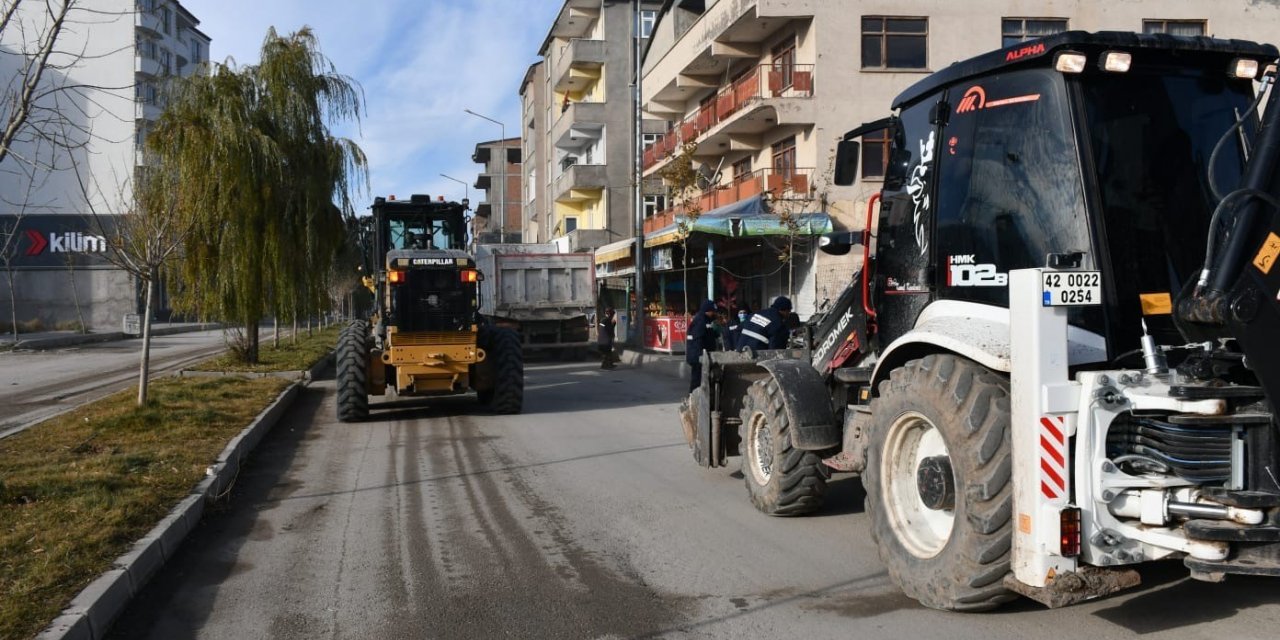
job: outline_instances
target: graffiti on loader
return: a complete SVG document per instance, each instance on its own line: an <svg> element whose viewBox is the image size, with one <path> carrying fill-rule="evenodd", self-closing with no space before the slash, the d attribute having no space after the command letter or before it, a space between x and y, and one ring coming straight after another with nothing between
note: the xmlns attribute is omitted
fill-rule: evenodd
<svg viewBox="0 0 1280 640"><path fill-rule="evenodd" d="M374 309L369 320L356 320L341 332L336 353L338 417L344 423L368 418L370 395L419 396L456 395L474 391L480 403L496 414L516 414L523 409L523 358L519 336L509 329L492 326L478 313L480 273L473 257L466 252L466 205L414 195L407 201L378 197L372 208L372 233L364 234L364 284L374 293Z"/></svg>

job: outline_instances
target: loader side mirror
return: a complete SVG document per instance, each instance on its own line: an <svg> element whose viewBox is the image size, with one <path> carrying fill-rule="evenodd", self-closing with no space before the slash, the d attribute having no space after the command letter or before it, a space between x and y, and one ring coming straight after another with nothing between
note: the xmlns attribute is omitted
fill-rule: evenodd
<svg viewBox="0 0 1280 640"><path fill-rule="evenodd" d="M837 145L836 153L834 181L837 186L848 186L853 184L857 177L857 172L860 153L860 143L856 140L841 140Z"/></svg>

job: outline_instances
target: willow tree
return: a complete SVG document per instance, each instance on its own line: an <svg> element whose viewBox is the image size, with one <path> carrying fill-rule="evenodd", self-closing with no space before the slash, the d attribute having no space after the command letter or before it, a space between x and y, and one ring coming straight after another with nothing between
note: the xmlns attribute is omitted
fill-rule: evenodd
<svg viewBox="0 0 1280 640"><path fill-rule="evenodd" d="M207 76L198 74L177 84L156 130L166 140L160 161L180 164L183 213L201 220L185 249L181 272L184 286L177 300L182 307L244 325L244 338L237 349L247 362L257 362L260 323L269 312L292 317L317 310L325 296L325 280L342 239L344 215L354 215L352 187L367 180L365 157L353 142L332 136L328 126L346 119L358 120L363 100L356 82L339 74L321 52L312 31L306 28L284 37L269 29L258 65L237 68L227 64L214 65Z"/></svg>

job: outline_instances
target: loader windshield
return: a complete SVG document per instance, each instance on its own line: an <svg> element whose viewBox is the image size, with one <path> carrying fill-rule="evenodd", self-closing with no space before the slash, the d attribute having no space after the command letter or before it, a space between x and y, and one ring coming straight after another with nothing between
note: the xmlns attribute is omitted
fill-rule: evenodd
<svg viewBox="0 0 1280 640"><path fill-rule="evenodd" d="M1103 259L1108 262L1113 299L1109 302L1108 333L1112 354L1138 345L1143 300L1158 302L1166 294L1176 299L1183 286L1197 275L1204 258L1206 236L1216 200L1209 185L1209 163L1215 144L1252 103L1252 82L1229 78L1220 64L1193 67L1184 58L1179 66L1138 65L1127 73L1091 73L1079 78L1078 87L1083 116L1082 143L1096 183L1096 201L1102 207L1100 224L1094 225ZM1245 162L1239 135L1231 136L1215 161L1215 182L1221 194L1237 188ZM1182 342L1168 315L1158 314L1146 317L1153 334L1165 345ZM1254 125L1247 123L1244 134L1251 138Z"/></svg>

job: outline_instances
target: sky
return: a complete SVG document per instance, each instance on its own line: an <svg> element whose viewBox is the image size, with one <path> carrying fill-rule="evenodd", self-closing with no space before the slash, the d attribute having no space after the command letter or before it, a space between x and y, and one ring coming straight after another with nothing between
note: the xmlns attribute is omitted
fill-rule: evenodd
<svg viewBox="0 0 1280 640"><path fill-rule="evenodd" d="M466 195L464 185L439 177L442 173L467 182L473 207L482 199L473 187L481 167L469 159L477 142L499 139L500 126L463 112L466 108L504 123L507 137L520 135L519 85L529 65L537 61L539 49L563 0L180 0L200 21L200 29L211 38L211 60L232 59L238 64L256 64L261 43L270 26L285 35L307 25L315 32L323 52L340 72L353 78L362 86L368 107L359 126L335 127L335 134L355 139L369 158L371 191L356 198L371 203L373 196L428 194L458 201Z"/></svg>

